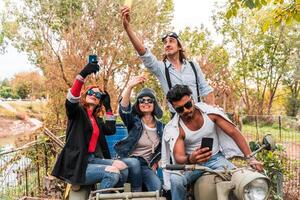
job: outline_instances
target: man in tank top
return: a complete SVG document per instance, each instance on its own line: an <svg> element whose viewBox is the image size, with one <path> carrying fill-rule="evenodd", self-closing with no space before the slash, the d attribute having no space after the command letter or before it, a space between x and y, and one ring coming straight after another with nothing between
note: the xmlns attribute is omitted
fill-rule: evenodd
<svg viewBox="0 0 300 200"><path fill-rule="evenodd" d="M264 168L261 163L250 157L251 151L244 137L231 121L227 117L223 112L218 109L204 103L195 103L192 97L192 92L188 86L176 84L167 94L167 99L176 111L176 115L166 126L163 133L162 150L162 165L170 164L170 156L172 159L172 163L179 164L199 164L214 169L231 169L235 166L225 158L235 156L244 156L249 158L251 166L260 171ZM198 170L191 171L171 173L164 172L164 184L166 189L171 188L172 200L182 200L186 199L187 189L187 185L192 184L202 175L202 171ZM211 151L208 147L201 148L201 142L204 137L213 138L213 143Z"/></svg>

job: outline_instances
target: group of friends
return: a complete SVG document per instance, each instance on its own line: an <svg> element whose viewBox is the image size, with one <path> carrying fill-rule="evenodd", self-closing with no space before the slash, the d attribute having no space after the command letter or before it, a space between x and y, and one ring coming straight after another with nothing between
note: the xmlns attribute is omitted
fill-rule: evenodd
<svg viewBox="0 0 300 200"><path fill-rule="evenodd" d="M133 192L143 191L170 190L172 199L186 199L187 191L187 186L196 181L202 174L201 170L173 173L163 170L163 183L156 172L159 161L162 166L169 164L198 164L214 169L232 169L236 167L226 158L239 155L248 158L251 166L259 171L263 170L263 165L251 156L251 151L243 135L228 118L221 109L214 105L213 88L208 85L198 64L187 60L180 39L176 33L171 32L162 37L162 41L164 48L164 60L158 60L137 36L130 23L130 8L125 6L121 10L123 26L130 40L143 63L158 79L166 96L172 118L165 126L160 120L163 112L157 101L155 91L150 88L143 88L136 96L134 103L130 102L133 88L147 81L146 77L142 76L133 77L128 83L119 100L119 114L128 131L128 136L116 143L114 147L117 154L116 158L111 158L105 136L115 134L116 130L116 118L113 113L110 103L110 94L106 91L102 91L99 86L94 85L86 86L83 92L82 88L88 76L99 71L99 65L95 63L88 63L76 77L72 86L68 91L65 104L68 121L66 132L66 143L58 157L52 173L56 177L72 184L74 189L78 186L96 184L98 189L103 189L121 186L126 182L130 182ZM203 136L213 138L213 144L212 149L207 148L200 148ZM104 106L106 114L105 121L98 116ZM200 96L205 101L201 102Z"/></svg>

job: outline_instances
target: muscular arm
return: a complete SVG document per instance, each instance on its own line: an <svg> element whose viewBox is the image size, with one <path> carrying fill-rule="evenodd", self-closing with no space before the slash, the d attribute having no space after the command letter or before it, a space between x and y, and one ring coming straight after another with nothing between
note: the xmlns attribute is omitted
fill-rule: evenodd
<svg viewBox="0 0 300 200"><path fill-rule="evenodd" d="M185 147L184 140L185 136L183 132L184 131L180 131L179 135L176 142L174 146L174 157L177 163L179 164L183 164L188 163L188 158L185 152Z"/></svg>
<svg viewBox="0 0 300 200"><path fill-rule="evenodd" d="M247 156L251 154L251 151L248 145L246 140L239 130L232 124L226 120L222 117L218 115L213 114L209 114L210 119L212 119L223 131L233 139L245 156Z"/></svg>

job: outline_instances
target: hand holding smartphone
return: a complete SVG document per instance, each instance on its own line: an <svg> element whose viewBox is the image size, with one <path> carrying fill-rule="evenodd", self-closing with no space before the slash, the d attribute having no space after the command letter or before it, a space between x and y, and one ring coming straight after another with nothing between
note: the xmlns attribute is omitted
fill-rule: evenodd
<svg viewBox="0 0 300 200"><path fill-rule="evenodd" d="M201 145L201 149L207 147L209 148L209 151L212 151L213 143L213 138L203 137L202 140Z"/></svg>
<svg viewBox="0 0 300 200"><path fill-rule="evenodd" d="M98 63L98 60L97 55L89 55L88 60L88 62L92 64L93 63Z"/></svg>

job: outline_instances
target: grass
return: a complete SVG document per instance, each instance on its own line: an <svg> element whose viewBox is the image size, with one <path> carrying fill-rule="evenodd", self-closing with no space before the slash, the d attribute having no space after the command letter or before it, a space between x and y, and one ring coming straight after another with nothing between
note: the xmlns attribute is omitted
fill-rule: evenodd
<svg viewBox="0 0 300 200"><path fill-rule="evenodd" d="M272 134L272 135L277 141L288 142L294 142L299 143L300 141L300 132L292 129L285 128L281 128L281 133L278 126L276 125L270 126L264 125L258 126L257 130L255 126L256 125L248 124L244 124L242 128L242 133L247 137L254 138L255 140L257 131L258 131L258 136L260 140L264 135L268 134Z"/></svg>
<svg viewBox="0 0 300 200"><path fill-rule="evenodd" d="M17 110L17 112L21 113L25 113L31 117L43 118L43 116L45 113L47 102L43 101L11 101L7 103L9 104Z"/></svg>

